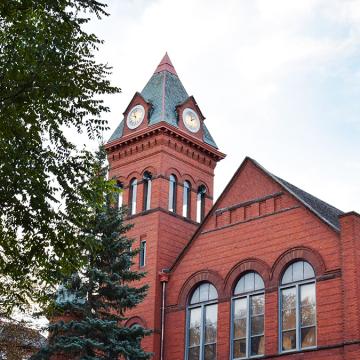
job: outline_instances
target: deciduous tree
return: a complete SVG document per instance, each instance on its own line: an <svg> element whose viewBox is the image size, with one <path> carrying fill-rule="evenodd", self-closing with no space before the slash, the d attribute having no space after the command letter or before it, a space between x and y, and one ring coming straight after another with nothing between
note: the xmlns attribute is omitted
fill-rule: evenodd
<svg viewBox="0 0 360 360"><path fill-rule="evenodd" d="M64 129L68 128L73 132L86 132L90 138L100 138L108 123L99 116L109 111L101 99L102 94L116 94L121 90L112 86L107 78L110 68L95 61L94 56L101 42L95 34L84 32L83 27L89 20L89 13L95 13L98 19L109 14L104 11L106 4L93 0L9 0L0 2L0 297L8 312L16 305L20 307L32 301L46 304L49 300L47 289L54 286L62 280L60 275L80 266L83 262L79 249L88 246L89 239L77 235L89 216L89 205L101 204L103 191L109 184L96 177L96 167L92 153L75 145L65 136Z"/></svg>

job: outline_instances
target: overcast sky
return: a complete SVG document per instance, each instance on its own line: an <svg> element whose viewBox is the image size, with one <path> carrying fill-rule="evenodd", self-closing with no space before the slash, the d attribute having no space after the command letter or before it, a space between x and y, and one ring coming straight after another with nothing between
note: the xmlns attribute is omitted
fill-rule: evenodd
<svg viewBox="0 0 360 360"><path fill-rule="evenodd" d="M136 91L141 92L167 50L180 79L189 95L193 95L206 119L206 124L221 151L228 155L215 169L215 199L219 195L245 157L249 155L274 174L346 212L354 210L360 213L360 47L360 1L314 0L183 0L179 1L159 0L114 0L108 2L109 18L91 21L87 28L105 41L97 56L98 60L113 65L112 84L121 87L122 94L109 96L105 99L112 112L107 116L111 130L104 136L107 140L122 118L122 114Z"/></svg>

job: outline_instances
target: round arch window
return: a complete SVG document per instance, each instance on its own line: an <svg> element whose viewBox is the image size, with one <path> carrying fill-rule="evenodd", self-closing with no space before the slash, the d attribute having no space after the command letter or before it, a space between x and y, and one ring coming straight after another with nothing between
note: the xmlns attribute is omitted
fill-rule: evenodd
<svg viewBox="0 0 360 360"><path fill-rule="evenodd" d="M298 350L311 347L316 347L316 287L315 274L314 270L310 264L304 261L297 261L290 265L283 274L280 287L279 306L281 310L280 329L281 346L279 351L284 352L294 350Z"/></svg>
<svg viewBox="0 0 360 360"><path fill-rule="evenodd" d="M187 339L186 360L216 360L217 338L217 314L218 306L217 302L218 298L218 294L216 288L210 283L203 283L195 289L190 298L187 310L188 323Z"/></svg>
<svg viewBox="0 0 360 360"><path fill-rule="evenodd" d="M261 276L254 272L249 272L241 277L234 288L234 293L232 299L232 322L231 335L232 339L231 343L232 359L236 359L247 358L264 354L264 343L265 303L264 282Z"/></svg>

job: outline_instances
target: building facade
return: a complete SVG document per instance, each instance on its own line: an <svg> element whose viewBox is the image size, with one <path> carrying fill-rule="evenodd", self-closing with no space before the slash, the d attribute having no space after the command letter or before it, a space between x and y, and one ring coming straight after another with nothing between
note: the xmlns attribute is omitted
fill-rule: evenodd
<svg viewBox="0 0 360 360"><path fill-rule="evenodd" d="M142 340L142 348L155 353L153 359L180 360L213 360L257 358L276 359L360 359L359 289L360 281L360 216L354 212L344 213L270 173L253 159L246 157L214 205L213 202L213 182L215 165L226 156L218 149L205 124L205 119L194 97L187 94L169 58L166 54L141 93L136 93L124 113L124 118L105 146L112 166L110 176L116 176L118 183L124 190L118 203L130 203L127 220L137 223L129 235L136 237L135 246L143 248L133 267L149 272L143 282L151 285L146 300L136 308L128 312L127 326L139 325L155 329L152 336Z"/></svg>

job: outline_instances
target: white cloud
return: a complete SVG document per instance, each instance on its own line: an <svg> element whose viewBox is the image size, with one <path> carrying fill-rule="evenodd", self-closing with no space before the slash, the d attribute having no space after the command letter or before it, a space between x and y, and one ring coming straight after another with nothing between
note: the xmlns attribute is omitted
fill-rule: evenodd
<svg viewBox="0 0 360 360"><path fill-rule="evenodd" d="M255 1L237 0L218 1L214 0L185 0L181 1L159 0L113 0L108 3L111 18L93 22L90 29L106 40L98 58L114 66L113 83L123 88L123 95L109 96L106 100L111 107L110 126L114 129L122 119L122 113L136 91L141 91L167 50L187 91L194 96L207 119L207 124L221 150L230 155L216 167L216 196L220 193L232 174L246 155L252 156L267 168L309 191L320 189L323 200L336 204L344 210L357 208L360 213L360 195L357 189L360 182L360 169L346 164L358 162L360 153L359 110L360 1L322 0L259 0ZM315 182L314 170L321 186L309 186Z"/></svg>

